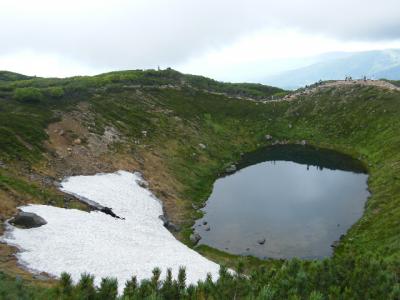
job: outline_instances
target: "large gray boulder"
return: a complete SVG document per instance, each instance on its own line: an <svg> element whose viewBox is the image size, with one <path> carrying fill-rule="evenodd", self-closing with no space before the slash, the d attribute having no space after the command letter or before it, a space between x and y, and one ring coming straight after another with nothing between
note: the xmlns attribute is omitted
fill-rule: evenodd
<svg viewBox="0 0 400 300"><path fill-rule="evenodd" d="M225 171L227 173L232 173L236 171L237 169L236 165L232 164L226 168Z"/></svg>
<svg viewBox="0 0 400 300"><path fill-rule="evenodd" d="M181 227L178 225L170 221L166 224L167 225L165 227L169 230L173 232L177 232L181 231Z"/></svg>
<svg viewBox="0 0 400 300"><path fill-rule="evenodd" d="M165 215L160 215L159 217L163 222L164 227L165 227L170 231L174 232L178 232L182 229L181 228L179 225L175 224L168 219Z"/></svg>
<svg viewBox="0 0 400 300"><path fill-rule="evenodd" d="M192 233L190 236L190 240L193 244L197 244L200 241L201 237L198 233Z"/></svg>
<svg viewBox="0 0 400 300"><path fill-rule="evenodd" d="M262 239L257 240L257 243L261 245L265 244L266 240L265 238L260 238Z"/></svg>
<svg viewBox="0 0 400 300"><path fill-rule="evenodd" d="M16 226L26 228L32 228L39 227L48 223L41 217L34 213L20 211L14 218L10 220L10 223Z"/></svg>
<svg viewBox="0 0 400 300"><path fill-rule="evenodd" d="M339 246L340 241L334 241L331 245L332 248L335 248Z"/></svg>

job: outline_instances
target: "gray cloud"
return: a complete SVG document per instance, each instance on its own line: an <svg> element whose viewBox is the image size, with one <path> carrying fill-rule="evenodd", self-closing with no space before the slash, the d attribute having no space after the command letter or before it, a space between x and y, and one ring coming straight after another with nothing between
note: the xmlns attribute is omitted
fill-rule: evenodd
<svg viewBox="0 0 400 300"><path fill-rule="evenodd" d="M118 68L143 67L178 63L211 48L217 48L228 44L246 34L269 27L294 28L307 32L322 34L346 40L375 40L400 38L400 7L398 0L364 1L292 0L268 1L254 0L246 1L222 0L218 1L206 0L199 1L181 0L151 0L121 1L7 1L2 6L0 12L0 55L26 49L43 53L55 53L93 66Z"/></svg>

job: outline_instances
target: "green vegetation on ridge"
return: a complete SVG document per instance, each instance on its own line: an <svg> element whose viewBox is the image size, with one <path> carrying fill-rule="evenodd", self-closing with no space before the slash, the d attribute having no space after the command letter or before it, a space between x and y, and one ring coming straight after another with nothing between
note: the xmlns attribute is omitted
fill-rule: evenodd
<svg viewBox="0 0 400 300"><path fill-rule="evenodd" d="M64 88L67 93L79 92L86 92L91 89L102 88L111 90L139 86L147 87L156 86L185 87L189 87L216 93L222 93L233 96L239 96L260 99L269 97L275 95L284 94L284 90L278 88L260 84L246 83L226 83L217 81L201 76L183 74L172 69L168 69L159 71L153 70L148 70L144 71L140 70L112 72L89 77L90 76L80 76L63 79L51 78L29 77L23 75L17 74L8 72L0 71L0 91L16 88L28 87L45 88L56 86ZM2 81L1 78L9 78Z"/></svg>
<svg viewBox="0 0 400 300"><path fill-rule="evenodd" d="M31 78L31 77L24 75L12 72L6 71L0 71L0 82L3 81L10 81L25 80Z"/></svg>

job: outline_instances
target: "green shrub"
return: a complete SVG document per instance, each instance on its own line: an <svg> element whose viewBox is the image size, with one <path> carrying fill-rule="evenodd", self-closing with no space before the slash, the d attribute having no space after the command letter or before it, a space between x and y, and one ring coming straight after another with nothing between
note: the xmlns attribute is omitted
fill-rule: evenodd
<svg viewBox="0 0 400 300"><path fill-rule="evenodd" d="M62 98L60 97L64 96L64 89L60 87L50 87L46 89L47 94L51 97L54 98Z"/></svg>
<svg viewBox="0 0 400 300"><path fill-rule="evenodd" d="M59 284L59 294L65 296L70 296L72 293L73 288L73 284L72 279L70 274L63 272L61 275L61 276Z"/></svg>
<svg viewBox="0 0 400 300"><path fill-rule="evenodd" d="M12 92L14 89L12 86L8 85L0 85L0 91L3 92Z"/></svg>
<svg viewBox="0 0 400 300"><path fill-rule="evenodd" d="M40 102L43 98L43 94L41 90L37 88L29 87L25 88L16 88L14 94L14 99L21 102L30 103L35 103Z"/></svg>
<svg viewBox="0 0 400 300"><path fill-rule="evenodd" d="M77 292L81 299L89 299L87 300L95 299L96 291L94 284L94 276L87 273L83 273L77 285Z"/></svg>
<svg viewBox="0 0 400 300"><path fill-rule="evenodd" d="M118 283L116 278L102 278L100 287L97 292L98 296L97 298L100 300L110 300L117 299L118 293Z"/></svg>

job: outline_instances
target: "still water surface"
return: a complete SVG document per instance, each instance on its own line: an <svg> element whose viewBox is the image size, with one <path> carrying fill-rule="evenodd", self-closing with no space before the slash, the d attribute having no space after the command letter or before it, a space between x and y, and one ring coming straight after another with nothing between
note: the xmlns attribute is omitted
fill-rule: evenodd
<svg viewBox="0 0 400 300"><path fill-rule="evenodd" d="M309 147L291 145L268 148L245 156L238 166L239 170L233 174L218 179L204 209L205 215L195 223L195 229L202 237L199 244L204 244L233 254L252 255L262 258L321 258L331 255L333 242L339 239L362 215L365 202L369 195L367 184L367 174L360 162L336 152Z"/></svg>

